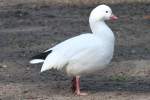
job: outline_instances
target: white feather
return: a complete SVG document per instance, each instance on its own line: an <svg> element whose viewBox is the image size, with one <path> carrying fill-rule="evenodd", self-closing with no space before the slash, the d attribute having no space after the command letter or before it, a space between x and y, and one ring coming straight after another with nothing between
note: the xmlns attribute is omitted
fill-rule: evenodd
<svg viewBox="0 0 150 100"><path fill-rule="evenodd" d="M49 55L48 55L44 61L43 66L42 64L41 72L54 68L54 69L63 70L69 75L79 75L89 73L103 68L109 63L112 58L114 49L114 42L115 40L114 35L110 28L105 24L104 20L108 19L109 16L107 14L107 18L105 18L105 13L102 13L108 11L111 13L112 13L110 8L107 6L102 5L95 8L92 12L89 19L91 29L93 33L94 34L89 33L80 35L69 39L45 51L53 50L52 51Z"/></svg>
<svg viewBox="0 0 150 100"><path fill-rule="evenodd" d="M44 62L44 60L40 59L34 59L30 61L30 64L35 64Z"/></svg>

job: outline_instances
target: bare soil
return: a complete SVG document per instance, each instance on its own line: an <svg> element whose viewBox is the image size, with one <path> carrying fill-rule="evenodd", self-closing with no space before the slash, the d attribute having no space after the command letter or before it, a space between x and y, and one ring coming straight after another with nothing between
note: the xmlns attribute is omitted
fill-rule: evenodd
<svg viewBox="0 0 150 100"><path fill-rule="evenodd" d="M150 10L150 3L127 3L109 4L112 8L114 13L119 16L119 20L112 22L107 22L112 29L115 33L116 37L116 45L114 57L111 64L105 69L91 75L86 76L81 78L82 91L86 91L90 94L88 96L82 97L75 96L71 91L70 86L71 77L67 77L64 73L54 70L51 70L44 73L40 73L41 64L37 65L29 65L30 56L31 57L39 52L43 51L64 40L71 37L81 34L85 32L90 32L88 21L88 17L90 12L96 5L94 4L86 6L68 5L60 5L54 4L50 5L37 5L33 3L29 4L22 4L16 3L16 5L6 5L1 6L0 11L0 100L72 100L139 100L150 100L150 32L150 19L144 19L144 16L149 14Z"/></svg>

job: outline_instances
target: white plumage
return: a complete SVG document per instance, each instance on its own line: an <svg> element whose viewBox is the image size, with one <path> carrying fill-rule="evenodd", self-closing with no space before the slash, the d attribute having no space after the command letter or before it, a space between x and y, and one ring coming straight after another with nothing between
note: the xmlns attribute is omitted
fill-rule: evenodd
<svg viewBox="0 0 150 100"><path fill-rule="evenodd" d="M63 70L69 75L74 75L72 76L79 75L89 73L105 67L105 65L109 63L112 58L113 54L114 46L114 37L113 33L109 27L105 24L104 20L109 19L111 18L107 18L107 14L105 11L111 12L110 13L108 17L110 16L112 12L110 8L108 6L102 5L94 9L91 13L89 20L91 28L91 29L93 33L88 33L77 36L69 39L45 51L46 52L50 50L52 50L53 51L49 54L48 55L45 60L41 59L34 59L29 62L32 63L32 64L44 62L42 68L41 67L41 72L48 70L52 68L60 70L64 69Z"/></svg>
<svg viewBox="0 0 150 100"><path fill-rule="evenodd" d="M93 10L90 15L89 21L92 32L93 33L88 33L77 36L69 39L45 51L45 52L52 51L52 52L47 55L45 59L34 59L29 62L32 63L38 63L43 62L43 65L41 69L41 72L54 68L54 69L61 70L65 71L68 75L73 76L79 76L96 71L105 67L111 60L113 56L114 46L114 44L115 40L114 35L110 28L106 25L104 21L106 20L113 19L117 19L117 17L113 15L111 10L108 6L104 5L100 5Z"/></svg>
<svg viewBox="0 0 150 100"><path fill-rule="evenodd" d="M84 34L79 36L78 36L65 41L61 43L50 49L51 51L52 49L52 53L47 56L42 67L41 72L45 71L52 68L61 70L65 68L65 71L70 75L78 75L91 72L100 68L104 67L105 64L109 63L109 62L112 57L113 47L111 44L113 44L114 41L109 41L110 43L104 39L103 40L96 36L92 34ZM105 42L105 44L107 43L109 45L104 45Z"/></svg>

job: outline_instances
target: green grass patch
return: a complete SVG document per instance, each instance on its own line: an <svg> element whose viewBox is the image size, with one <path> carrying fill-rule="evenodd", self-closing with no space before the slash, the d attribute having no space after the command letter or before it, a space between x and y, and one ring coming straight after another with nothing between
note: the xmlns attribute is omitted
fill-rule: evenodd
<svg viewBox="0 0 150 100"><path fill-rule="evenodd" d="M123 81L127 81L128 79L129 78L125 75L114 75L110 77L110 80L113 81L119 81L119 82Z"/></svg>

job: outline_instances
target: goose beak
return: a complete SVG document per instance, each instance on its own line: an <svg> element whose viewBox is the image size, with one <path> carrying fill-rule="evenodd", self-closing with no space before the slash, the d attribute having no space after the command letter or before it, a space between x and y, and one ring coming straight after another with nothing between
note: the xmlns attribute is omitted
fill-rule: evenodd
<svg viewBox="0 0 150 100"><path fill-rule="evenodd" d="M117 20L118 18L118 17L112 14L110 17L110 20Z"/></svg>

